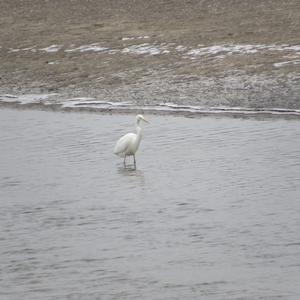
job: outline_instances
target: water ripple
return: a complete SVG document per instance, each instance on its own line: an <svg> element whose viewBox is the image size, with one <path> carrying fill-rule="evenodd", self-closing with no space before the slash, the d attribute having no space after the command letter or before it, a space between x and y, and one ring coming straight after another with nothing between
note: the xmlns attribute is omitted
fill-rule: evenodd
<svg viewBox="0 0 300 300"><path fill-rule="evenodd" d="M299 217L300 163L299 159L300 135L298 120L247 120L223 118L182 118L151 116L151 126L144 126L144 137L137 158L137 170L131 165L124 169L123 162L111 154L115 141L124 133L134 130L132 115L107 115L67 113L54 113L38 111L1 109L0 114L1 131L0 182L0 260L2 275L0 279L0 299L241 299L299 299Z"/></svg>

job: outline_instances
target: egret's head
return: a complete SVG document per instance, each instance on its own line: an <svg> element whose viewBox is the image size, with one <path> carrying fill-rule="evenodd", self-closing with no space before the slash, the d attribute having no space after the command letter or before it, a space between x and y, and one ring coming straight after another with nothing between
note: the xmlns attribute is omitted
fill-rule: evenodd
<svg viewBox="0 0 300 300"><path fill-rule="evenodd" d="M145 121L143 122L149 123L149 121L144 118L143 115L140 114L136 116L136 120L138 124L140 121Z"/></svg>

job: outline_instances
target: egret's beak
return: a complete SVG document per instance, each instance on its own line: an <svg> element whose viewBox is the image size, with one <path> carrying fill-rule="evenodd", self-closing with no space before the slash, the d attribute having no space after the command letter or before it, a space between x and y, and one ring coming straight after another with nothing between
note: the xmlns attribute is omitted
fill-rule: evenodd
<svg viewBox="0 0 300 300"><path fill-rule="evenodd" d="M149 124L150 123L147 119L143 118L143 121Z"/></svg>

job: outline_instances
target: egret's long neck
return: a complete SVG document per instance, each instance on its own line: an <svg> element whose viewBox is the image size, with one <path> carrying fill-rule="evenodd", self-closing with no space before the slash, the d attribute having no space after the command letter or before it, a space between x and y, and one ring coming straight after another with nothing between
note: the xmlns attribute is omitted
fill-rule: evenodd
<svg viewBox="0 0 300 300"><path fill-rule="evenodd" d="M140 143L142 136L142 129L139 125L140 121L138 120L137 119L136 124L137 139L137 143Z"/></svg>

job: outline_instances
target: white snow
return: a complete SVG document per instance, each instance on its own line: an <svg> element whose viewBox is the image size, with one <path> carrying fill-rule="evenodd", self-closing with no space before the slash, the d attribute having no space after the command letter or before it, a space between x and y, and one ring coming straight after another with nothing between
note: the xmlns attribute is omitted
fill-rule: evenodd
<svg viewBox="0 0 300 300"><path fill-rule="evenodd" d="M123 107L132 105L128 102L114 102L98 100L94 98L84 97L76 97L78 98L74 98L66 100L61 103L63 108L73 108L77 107L94 108L104 108Z"/></svg>
<svg viewBox="0 0 300 300"><path fill-rule="evenodd" d="M147 44L149 43L143 43L145 44L133 45L129 47L123 48L121 52L126 54L130 54L143 55L143 54L148 55L154 55L165 54L169 53L169 50L164 46L159 46L157 47L153 45Z"/></svg>
<svg viewBox="0 0 300 300"><path fill-rule="evenodd" d="M280 67L291 64L300 64L300 60L294 60L290 61L287 61L275 63L273 65L278 68L279 67Z"/></svg>
<svg viewBox="0 0 300 300"><path fill-rule="evenodd" d="M93 43L93 44L78 46L80 47L66 49L63 51L68 52L101 52L109 50L109 48L99 46L99 43Z"/></svg>
<svg viewBox="0 0 300 300"><path fill-rule="evenodd" d="M187 50L187 47L186 47L182 45L178 45L175 49L177 50L175 51L182 52L183 52Z"/></svg>
<svg viewBox="0 0 300 300"><path fill-rule="evenodd" d="M21 104L25 104L42 103L46 104L46 100L50 99L49 98L49 97L57 95L58 94L53 93L51 94L36 94L16 95L9 95L11 94L0 95L0 101L5 102L16 102Z"/></svg>
<svg viewBox="0 0 300 300"><path fill-rule="evenodd" d="M185 57L188 57L194 60L196 57L208 55L219 56L233 55L250 54L258 53L260 51L291 51L298 53L300 50L300 45L296 45L292 46L285 44L278 45L274 44L273 45L255 44L237 44L235 45L232 44L228 45L216 45L205 47L196 48L192 49L185 53Z"/></svg>
<svg viewBox="0 0 300 300"><path fill-rule="evenodd" d="M22 50L20 49L18 49L10 48L8 52L11 53L18 52Z"/></svg>
<svg viewBox="0 0 300 300"><path fill-rule="evenodd" d="M130 40L137 40L144 39L148 39L151 37L147 36L138 36L136 37L133 36L129 37L123 37L122 39L123 41Z"/></svg>
<svg viewBox="0 0 300 300"><path fill-rule="evenodd" d="M58 51L64 46L62 45L52 45L44 48L42 48L38 50L43 51L49 53L53 53ZM27 48L29 49L23 49L24 51L28 50L32 50L32 48Z"/></svg>
<svg viewBox="0 0 300 300"><path fill-rule="evenodd" d="M24 48L7 48L8 53L13 53L21 51L28 51L35 52L40 51L48 53L54 53L62 49L64 52L105 52L111 54L120 53L124 54L147 55L152 55L167 54L174 50L182 54L182 58L196 59L203 56L213 56L219 59L222 59L228 56L253 54L268 51L280 51L290 55L296 56L297 59L300 54L300 45L276 44L272 44L268 45L264 44L229 44L206 46L200 45L196 48L192 48L182 45L177 45L174 43L161 43L155 42L152 44L147 43L137 44L122 48L111 49L102 45L99 42L85 45L80 45L76 47L72 45L68 48L63 45L58 45L54 44L44 48L38 48L35 46ZM138 36L136 37L123 37L122 41L131 40L141 40L151 38L148 36Z"/></svg>

